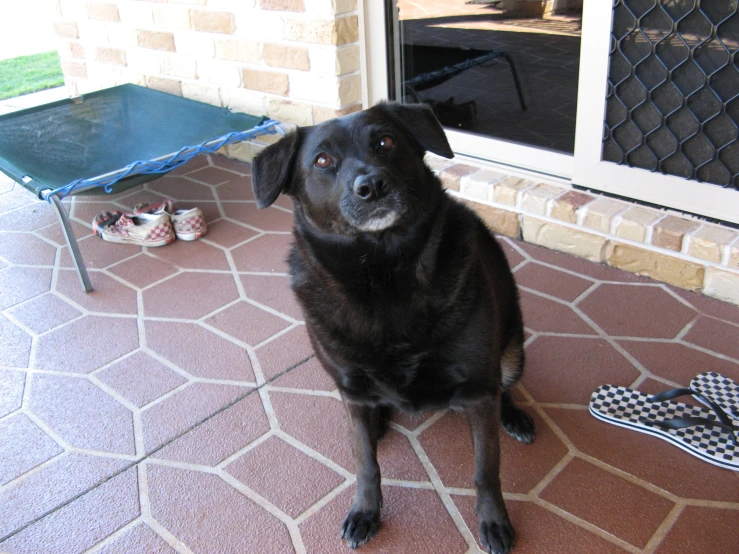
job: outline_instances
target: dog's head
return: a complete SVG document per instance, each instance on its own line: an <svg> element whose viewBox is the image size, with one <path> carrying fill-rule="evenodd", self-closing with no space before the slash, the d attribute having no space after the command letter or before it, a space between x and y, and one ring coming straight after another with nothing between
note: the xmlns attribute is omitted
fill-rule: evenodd
<svg viewBox="0 0 739 554"><path fill-rule="evenodd" d="M300 128L267 148L254 159L252 170L253 186L258 206L262 209L272 204L282 192L293 197L298 211L310 225L321 231L345 235L380 232L419 218L431 197L438 193L438 184L431 178L422 158L427 151L449 158L454 157L442 128L429 107L424 105L380 104L369 109L310 127Z"/></svg>

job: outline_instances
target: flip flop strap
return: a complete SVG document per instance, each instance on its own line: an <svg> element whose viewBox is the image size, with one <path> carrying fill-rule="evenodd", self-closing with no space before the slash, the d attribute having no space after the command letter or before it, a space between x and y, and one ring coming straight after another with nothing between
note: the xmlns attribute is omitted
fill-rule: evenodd
<svg viewBox="0 0 739 554"><path fill-rule="evenodd" d="M639 418L644 422L667 430L672 429L678 429L696 426L718 427L728 432L732 439L733 445L738 446L737 431L732 420L726 414L719 405L697 392L689 388L676 388L653 395L649 400L653 402L659 402L673 399L677 397L689 395L693 396L699 399L712 409L719 421L718 422L704 417L692 417L674 418L669 420L659 421L652 420L648 418Z"/></svg>

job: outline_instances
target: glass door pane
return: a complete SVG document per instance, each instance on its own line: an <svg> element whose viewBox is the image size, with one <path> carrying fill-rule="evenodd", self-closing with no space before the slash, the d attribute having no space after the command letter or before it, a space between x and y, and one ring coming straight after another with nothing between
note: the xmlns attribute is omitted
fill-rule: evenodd
<svg viewBox="0 0 739 554"><path fill-rule="evenodd" d="M476 135L572 154L574 150L575 120L579 66L582 0L537 1L522 0L397 0L398 9L400 78L394 89L404 102L421 101L430 104L444 126Z"/></svg>

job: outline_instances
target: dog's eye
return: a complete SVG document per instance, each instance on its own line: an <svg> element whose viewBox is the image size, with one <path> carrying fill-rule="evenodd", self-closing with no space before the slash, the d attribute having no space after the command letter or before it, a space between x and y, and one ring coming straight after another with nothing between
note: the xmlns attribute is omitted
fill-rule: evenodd
<svg viewBox="0 0 739 554"><path fill-rule="evenodd" d="M324 169L330 166L332 162L332 158L326 153L322 153L316 158L315 165L320 168Z"/></svg>
<svg viewBox="0 0 739 554"><path fill-rule="evenodd" d="M380 140L379 144L381 149L386 150L390 150L394 148L395 144L395 142L393 138L389 136L383 136Z"/></svg>

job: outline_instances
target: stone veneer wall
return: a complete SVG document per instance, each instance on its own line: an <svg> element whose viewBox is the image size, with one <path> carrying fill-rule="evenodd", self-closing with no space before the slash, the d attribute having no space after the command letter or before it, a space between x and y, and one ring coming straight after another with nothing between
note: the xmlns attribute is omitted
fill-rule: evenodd
<svg viewBox="0 0 739 554"><path fill-rule="evenodd" d="M55 26L66 84L72 96L124 83L134 83L215 105L258 115L266 115L289 124L308 125L361 109L361 92L359 30L356 0L104 0L89 2L82 0L52 0L56 15ZM232 151L233 156L250 158L249 144Z"/></svg>
<svg viewBox="0 0 739 554"><path fill-rule="evenodd" d="M581 257L734 303L739 305L739 232L731 228L710 223L674 212L650 208L623 201L576 190L570 187L511 176L489 168L444 159L429 155L426 161L438 175L451 194L463 200L476 210L494 232Z"/></svg>

